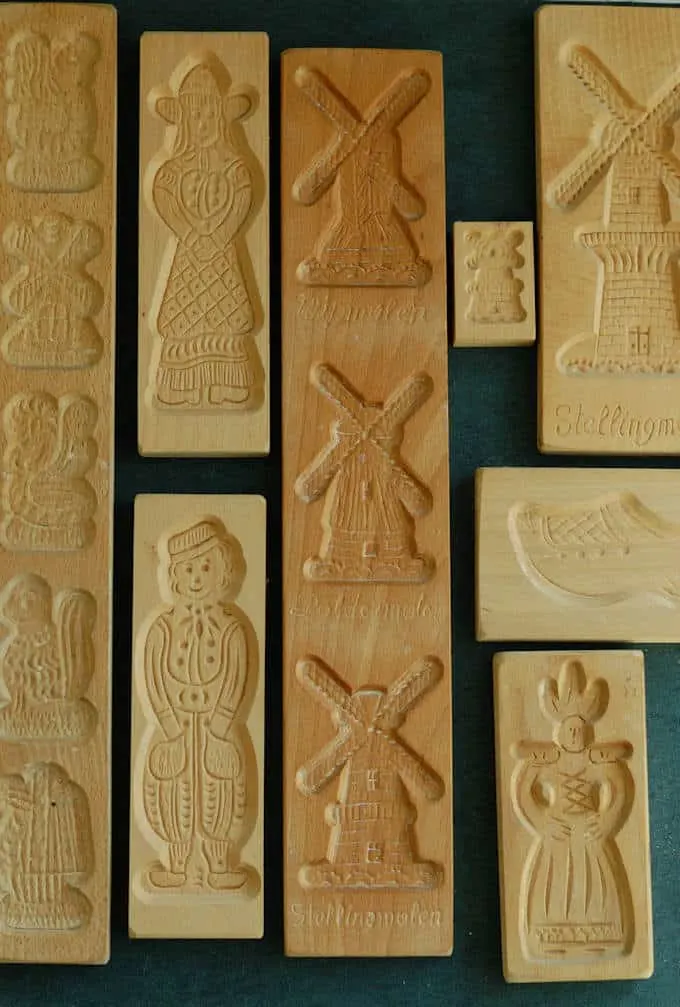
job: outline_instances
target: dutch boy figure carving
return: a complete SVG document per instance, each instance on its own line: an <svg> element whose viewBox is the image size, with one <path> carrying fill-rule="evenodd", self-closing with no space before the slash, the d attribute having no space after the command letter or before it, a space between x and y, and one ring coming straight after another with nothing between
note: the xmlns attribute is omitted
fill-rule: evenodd
<svg viewBox="0 0 680 1007"><path fill-rule="evenodd" d="M251 758L249 738L242 722L256 644L254 634L245 614L233 604L246 571L241 547L217 518L208 517L161 538L159 580L162 597L171 605L152 619L143 642L147 698L156 720L143 771L143 798L146 817L153 833L166 844L163 862L152 864L145 880L154 890L233 891L247 889L254 872L239 861L239 848L246 837L248 812L257 796L250 792L248 763Z"/></svg>

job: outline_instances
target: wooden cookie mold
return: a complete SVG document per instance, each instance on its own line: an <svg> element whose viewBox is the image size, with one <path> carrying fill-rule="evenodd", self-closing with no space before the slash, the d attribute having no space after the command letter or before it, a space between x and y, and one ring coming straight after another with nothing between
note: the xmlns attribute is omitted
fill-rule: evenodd
<svg viewBox="0 0 680 1007"><path fill-rule="evenodd" d="M263 932L263 821L266 502L261 497L179 496L138 496L135 508L134 666L133 671L131 837L129 922L131 937L261 937Z"/></svg>
<svg viewBox="0 0 680 1007"><path fill-rule="evenodd" d="M494 693L496 728L496 766L504 974L510 982L647 978L653 970L644 672L643 654L635 651L594 651L574 654L542 652L497 654L494 663Z"/></svg>
<svg viewBox="0 0 680 1007"><path fill-rule="evenodd" d="M4 4L0 10L0 62L3 74L0 120L5 127L0 145L0 195L3 210L0 251L0 451L2 471L0 498L0 811L4 867L0 873L0 960L98 964L108 960L110 901L110 638L111 536L113 505L113 407L116 149L116 12L111 6L82 4Z"/></svg>
<svg viewBox="0 0 680 1007"><path fill-rule="evenodd" d="M146 32L141 39L140 149L139 442L141 454L266 454L269 450L269 208L268 37L263 33L216 33Z"/></svg>
<svg viewBox="0 0 680 1007"><path fill-rule="evenodd" d="M288 51L282 61L283 372L284 518L285 947L291 955L448 955L452 946L451 724L445 248L441 57L435 53L320 49Z"/></svg>

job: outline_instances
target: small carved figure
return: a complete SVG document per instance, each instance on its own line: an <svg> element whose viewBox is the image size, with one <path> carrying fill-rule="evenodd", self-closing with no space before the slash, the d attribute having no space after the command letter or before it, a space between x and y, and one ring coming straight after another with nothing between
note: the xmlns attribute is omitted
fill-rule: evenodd
<svg viewBox="0 0 680 1007"><path fill-rule="evenodd" d="M5 408L3 416L6 444L3 459L3 513L0 525L0 540L7 550L61 550L82 549L92 541L96 530L93 519L97 504L96 492L85 477L96 459L97 447L93 434L97 418L97 408L90 399L82 396L63 396L58 400L48 393L15 395Z"/></svg>
<svg viewBox="0 0 680 1007"><path fill-rule="evenodd" d="M94 708L84 697L94 670L94 655L92 635L96 609L94 598L87 591L67 590L57 596L53 617L52 590L44 579L33 574L20 574L11 580L0 595L0 620L10 631L0 645L0 675L7 702L0 706L0 738L7 740L56 740L79 741L88 735L94 727L96 716Z"/></svg>
<svg viewBox="0 0 680 1007"><path fill-rule="evenodd" d="M84 221L75 221L61 213L52 213L23 224L11 223L4 232L3 243L8 255L16 257L22 264L19 270L2 288L2 301L6 311L19 318L5 332L0 346L6 362L23 367L52 368L73 368L90 366L101 357L103 343L91 318L102 305L102 287L84 269L85 264L100 252L102 244L101 232L94 224Z"/></svg>
<svg viewBox="0 0 680 1007"><path fill-rule="evenodd" d="M27 765L21 774L0 776L0 927L20 931L32 930L59 931L76 929L85 925L91 914L91 903L79 888L88 878L93 868L94 856L89 807L85 793L58 764L41 762Z"/></svg>
<svg viewBox="0 0 680 1007"><path fill-rule="evenodd" d="M405 423L429 397L433 386L430 377L423 373L412 375L394 391L384 403L367 403L335 369L324 363L312 367L310 380L321 393L338 408L339 418L333 425L331 440L296 481L295 490L302 501L311 502L327 495L322 520L324 534L319 555L305 561L304 572L309 580L385 582L423 582L432 574L433 560L417 552L414 533L414 518L428 512L431 507L431 494L406 468L399 453Z"/></svg>
<svg viewBox="0 0 680 1007"><path fill-rule="evenodd" d="M364 687L351 692L321 661L310 657L297 663L296 674L301 684L329 709L338 732L334 740L297 772L296 781L299 790L308 797L317 794L340 774L337 801L326 808L326 820L331 827L327 859L301 867L298 880L306 888L360 888L431 889L440 885L443 872L439 864L418 860L413 827L417 816L406 787L432 801L441 799L445 789L439 776L407 747L397 732L408 711L441 679L442 669L438 660L429 657L415 663L389 689Z"/></svg>
<svg viewBox="0 0 680 1007"><path fill-rule="evenodd" d="M146 758L143 780L144 808L150 828L167 846L167 862L152 864L146 880L152 888L203 893L246 891L255 880L253 870L240 862L239 851L247 830L247 810L257 796L250 791L250 741L243 723L245 696L252 679L255 639L248 619L232 601L240 589L245 570L241 547L217 518L209 517L167 536L161 541L159 576L162 594L171 606L153 619L143 644L147 697L157 723Z"/></svg>
<svg viewBox="0 0 680 1007"><path fill-rule="evenodd" d="M634 100L594 52L582 45L570 45L565 52L566 65L606 112L606 118L597 117L589 143L547 188L546 199L557 208L566 209L581 202L602 179L607 178L603 222L579 229L575 237L600 260L593 334L577 334L562 347L557 357L560 368L570 375L590 372L667 374L680 373L680 324L675 273L680 255L680 226L672 221L669 197L680 197L680 163L673 151L675 137L672 123L680 116L680 72L676 71L645 107Z"/></svg>
<svg viewBox="0 0 680 1007"><path fill-rule="evenodd" d="M335 132L329 144L298 177L293 188L294 198L306 205L315 204L331 186L334 215L319 239L314 255L298 266L298 277L302 282L324 286L422 286L431 276L431 264L421 257L406 222L420 219L426 210L421 196L402 178L400 140L396 129L402 121L428 93L432 81L424 70L411 69L402 72L371 106L363 117L337 89L318 71L302 66L296 72L295 81L309 102L330 120Z"/></svg>
<svg viewBox="0 0 680 1007"><path fill-rule="evenodd" d="M514 755L520 762L513 778L513 802L517 815L535 838L523 872L520 911L520 931L526 956L534 960L551 959L591 961L596 957L615 957L629 952L633 938L633 909L627 873L614 838L629 816L634 794L634 782L625 761L633 754L628 741L596 742L592 725L606 713L609 695L607 683L602 678L588 681L582 663L570 659L563 664L557 680L547 677L539 686L539 700L543 714L554 724L553 742L523 741L514 747Z"/></svg>
<svg viewBox="0 0 680 1007"><path fill-rule="evenodd" d="M680 606L680 525L670 523L644 505L634 493L615 492L593 500L563 505L520 502L511 508L508 523L510 538L520 566L528 578L537 588L554 594L560 602L568 601L593 606L616 604L636 596L645 595L655 602L669 606Z"/></svg>
<svg viewBox="0 0 680 1007"><path fill-rule="evenodd" d="M166 148L151 162L146 179L147 199L173 234L158 281L155 310L151 311L159 340L151 366L151 383L156 406L183 408L248 408L257 404L262 381L261 366L252 334L255 317L246 277L251 272L243 235L253 204L253 159L238 121L250 113L253 102L248 91L232 87L227 72L213 54L181 63L171 80L172 91L152 91L149 100L153 112L173 126L167 130Z"/></svg>
<svg viewBox="0 0 680 1007"><path fill-rule="evenodd" d="M524 259L518 250L523 241L521 230L509 228L501 224L482 231L478 230L466 233L466 239L474 248L465 259L466 266L475 273L474 278L466 284L466 290L471 296L466 312L466 319L476 323L520 323L527 317L521 302L521 292L524 286L522 280L514 276L514 271L524 266Z"/></svg>
<svg viewBox="0 0 680 1007"><path fill-rule="evenodd" d="M8 42L6 56L7 131L13 150L6 167L7 181L21 190L48 192L82 192L97 185L102 176L102 164L93 154L97 130L97 107L92 87L94 66L100 55L99 42L86 34L76 33L51 39L30 30L17 32Z"/></svg>

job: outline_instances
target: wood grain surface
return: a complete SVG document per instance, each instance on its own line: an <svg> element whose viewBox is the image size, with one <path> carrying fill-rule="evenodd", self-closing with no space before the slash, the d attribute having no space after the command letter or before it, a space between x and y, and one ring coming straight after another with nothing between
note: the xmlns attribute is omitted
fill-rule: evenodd
<svg viewBox="0 0 680 1007"><path fill-rule="evenodd" d="M135 502L134 571L134 643L132 713L129 924L131 937L182 938L257 938L263 936L264 914L264 695L266 552L266 501L258 496L176 495L140 495Z"/></svg>
<svg viewBox="0 0 680 1007"><path fill-rule="evenodd" d="M680 41L680 15L674 10L598 6L586 8L567 4L542 7L537 15L537 169L539 218L541 333L539 373L539 446L543 451L606 454L676 454L680 449L680 313L677 264L680 253L680 173L676 121L680 112L680 93L677 58Z"/></svg>
<svg viewBox="0 0 680 1007"><path fill-rule="evenodd" d="M0 368L2 495L0 522L0 616L4 630L0 646L0 812L3 823L0 960L103 964L109 955L110 875L110 613L112 568L114 361L117 36L115 9L101 4L3 4L0 10L0 45L5 81L0 98L0 201L2 206Z"/></svg>
<svg viewBox="0 0 680 1007"><path fill-rule="evenodd" d="M264 32L145 32L140 43L140 135L138 387L139 451L146 455L260 455L269 453L269 39Z"/></svg>
<svg viewBox="0 0 680 1007"><path fill-rule="evenodd" d="M653 954L647 772L644 657L639 651L534 652L497 653L494 662L494 695L496 738L496 770L504 978L511 982L533 982L648 978L653 972Z"/></svg>
<svg viewBox="0 0 680 1007"><path fill-rule="evenodd" d="M441 55L414 51L309 49L285 52L282 66L283 441L284 559L284 768L285 948L292 955L449 955L452 943L451 669L445 227Z"/></svg>

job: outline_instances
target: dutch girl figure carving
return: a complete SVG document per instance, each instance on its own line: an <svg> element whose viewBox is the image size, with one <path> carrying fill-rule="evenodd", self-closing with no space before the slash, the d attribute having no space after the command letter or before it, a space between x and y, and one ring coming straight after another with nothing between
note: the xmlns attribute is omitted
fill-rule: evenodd
<svg viewBox="0 0 680 1007"><path fill-rule="evenodd" d="M625 741L596 742L593 724L606 713L610 693L605 679L587 680L582 663L572 660L564 662L557 680L549 677L541 682L538 699L544 716L553 722L553 742L521 741L513 750L520 761L513 777L513 802L517 815L535 838L524 867L520 905L520 930L527 959L536 960L590 961L597 957L616 957L629 953L633 937L633 913L627 871L614 838L628 817L634 797L634 782L625 761L633 755L631 745Z"/></svg>
<svg viewBox="0 0 680 1007"><path fill-rule="evenodd" d="M246 615L231 602L239 591L246 568L240 546L217 518L209 517L161 538L159 580L162 596L170 605L154 617L142 642L147 698L154 722L143 768L143 798L145 815L154 836L165 844L162 861L152 864L143 883L153 890L212 892L248 891L256 880L253 870L240 863L239 851L248 831L249 812L256 798L250 783L251 744L242 722L254 664L255 637Z"/></svg>
<svg viewBox="0 0 680 1007"><path fill-rule="evenodd" d="M172 233L158 277L150 321L157 337L151 365L149 394L153 405L162 408L199 409L243 409L258 406L261 399L262 368L252 336L257 316L255 290L243 232L253 208L256 165L239 123L253 108L254 98L248 90L233 88L226 70L213 54L207 54L182 62L171 79L171 91L153 89L148 97L151 110L169 123L164 147L151 162L144 181L147 201Z"/></svg>

